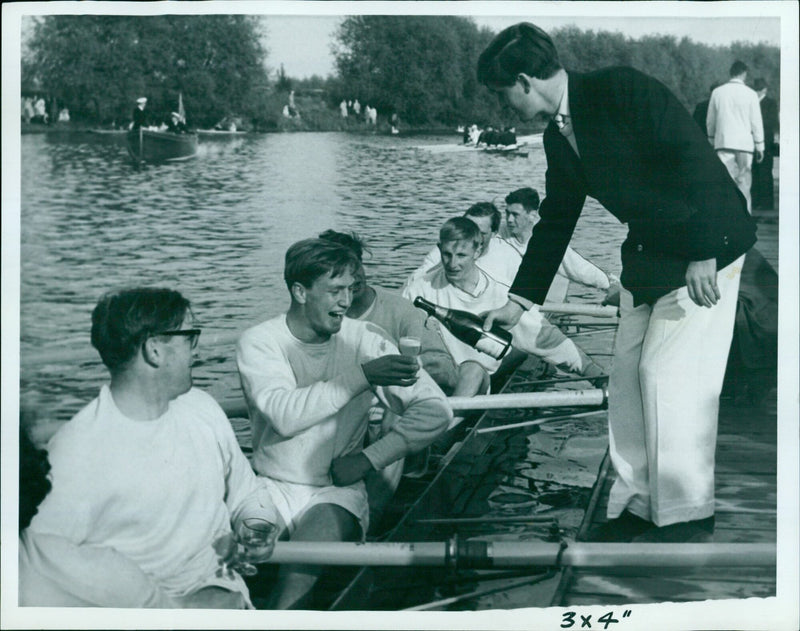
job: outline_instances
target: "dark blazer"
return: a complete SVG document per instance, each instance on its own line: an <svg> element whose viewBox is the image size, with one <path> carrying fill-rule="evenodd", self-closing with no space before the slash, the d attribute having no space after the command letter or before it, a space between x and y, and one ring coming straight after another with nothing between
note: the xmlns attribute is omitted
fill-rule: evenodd
<svg viewBox="0 0 800 631"><path fill-rule="evenodd" d="M569 106L580 159L552 121L544 132L544 146L547 158L546 195L540 207L540 217L510 292L541 304L566 250L587 195L593 197L622 222L628 224L629 232L621 250L622 284L634 294L635 304L651 303L675 288L684 286L688 262L716 258L718 270L736 259L755 243L755 225L747 210L745 199L690 114L662 83L636 70L622 67L599 70L588 74L569 73Z"/></svg>
<svg viewBox="0 0 800 631"><path fill-rule="evenodd" d="M147 117L146 112L138 107L134 107L132 114L132 120L133 122L132 129L138 129L141 127L146 125L146 121Z"/></svg>
<svg viewBox="0 0 800 631"><path fill-rule="evenodd" d="M769 154L774 155L774 137L779 125L779 117L777 104L775 100L766 95L760 102L760 106L762 117L764 131L765 145L765 151Z"/></svg>

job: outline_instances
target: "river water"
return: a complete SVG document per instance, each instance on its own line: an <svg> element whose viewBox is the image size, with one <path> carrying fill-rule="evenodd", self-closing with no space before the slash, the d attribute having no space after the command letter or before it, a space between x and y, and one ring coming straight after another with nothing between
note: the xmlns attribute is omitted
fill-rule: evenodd
<svg viewBox="0 0 800 631"><path fill-rule="evenodd" d="M87 133L22 135L21 150L21 394L36 401L39 413L52 419L67 419L94 396L107 376L99 362L66 362L25 366L26 353L66 348L88 349L91 311L99 296L111 288L135 285L173 286L190 299L203 331L239 331L285 310L290 300L282 279L283 257L288 245L329 228L358 232L372 248L366 271L374 284L397 289L435 242L440 224L479 201L494 201L502 211L504 195L517 187L532 186L544 193L545 159L540 142L531 146L527 157L512 157L475 151L442 151L440 145L455 145L459 137L397 137L335 133L270 134L223 140L201 140L198 157L188 162L135 168L128 159L122 138ZM572 246L606 270L619 274L618 248L627 230L590 199L574 236ZM237 397L239 387L232 347L205 347L201 336L195 382L221 400ZM600 292L573 285L571 296L597 300Z"/></svg>

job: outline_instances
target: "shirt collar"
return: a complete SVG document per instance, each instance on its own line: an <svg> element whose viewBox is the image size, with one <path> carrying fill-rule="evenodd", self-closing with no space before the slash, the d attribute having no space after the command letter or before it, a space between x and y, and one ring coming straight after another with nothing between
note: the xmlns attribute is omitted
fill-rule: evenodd
<svg viewBox="0 0 800 631"><path fill-rule="evenodd" d="M568 89L568 79L564 84L564 89L556 114L559 114L564 117L568 117L570 114L569 102Z"/></svg>

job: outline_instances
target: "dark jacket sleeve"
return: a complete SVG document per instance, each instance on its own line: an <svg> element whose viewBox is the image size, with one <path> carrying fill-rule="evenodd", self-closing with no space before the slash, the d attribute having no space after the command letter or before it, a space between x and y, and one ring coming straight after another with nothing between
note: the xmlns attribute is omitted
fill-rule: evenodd
<svg viewBox="0 0 800 631"><path fill-rule="evenodd" d="M547 159L546 184L546 195L539 210L541 219L535 226L525 254L509 293L520 296L538 304L542 304L570 241L586 197L586 188L579 164L567 141L551 123L544 133L543 142Z"/></svg>

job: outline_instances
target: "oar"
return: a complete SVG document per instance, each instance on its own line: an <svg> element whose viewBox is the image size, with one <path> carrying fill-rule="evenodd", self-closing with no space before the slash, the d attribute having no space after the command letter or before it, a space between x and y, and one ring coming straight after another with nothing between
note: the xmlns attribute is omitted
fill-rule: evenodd
<svg viewBox="0 0 800 631"><path fill-rule="evenodd" d="M600 305L575 303L547 303L538 306L539 311L543 313L550 313L568 315L582 315L600 317L616 317L620 314L618 307L611 305L604 306Z"/></svg>
<svg viewBox="0 0 800 631"><path fill-rule="evenodd" d="M453 410L476 410L547 407L584 406L603 405L607 400L607 390L603 388L595 388L591 389L539 392L507 393L502 394L478 395L471 397L447 397Z"/></svg>
<svg viewBox="0 0 800 631"><path fill-rule="evenodd" d="M776 562L776 545L772 543L751 544L741 543L687 543L665 544L643 543L571 543L564 547L557 543L521 541L461 541L453 538L446 541L389 543L315 542L276 542L273 555L265 562L272 564L301 564L347 566L453 566L463 568L519 567L525 566L628 567L773 566Z"/></svg>
<svg viewBox="0 0 800 631"><path fill-rule="evenodd" d="M608 397L606 388L595 388L593 389L537 392L532 392L478 395L471 397L447 397L453 411L524 408L590 406L604 405ZM221 406L229 418L248 417L248 410L244 401L240 399L233 399L226 401L220 401Z"/></svg>
<svg viewBox="0 0 800 631"><path fill-rule="evenodd" d="M550 422L565 420L569 420L597 415L605 413L605 410L594 410L594 411L542 418L510 424L476 429L476 433L481 434L490 433L525 427L538 425Z"/></svg>

